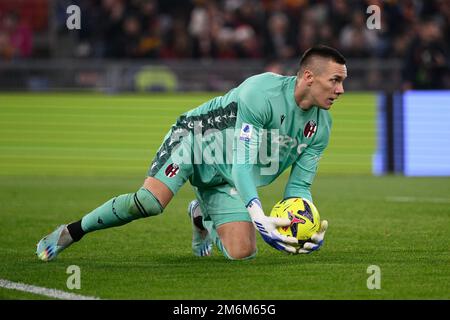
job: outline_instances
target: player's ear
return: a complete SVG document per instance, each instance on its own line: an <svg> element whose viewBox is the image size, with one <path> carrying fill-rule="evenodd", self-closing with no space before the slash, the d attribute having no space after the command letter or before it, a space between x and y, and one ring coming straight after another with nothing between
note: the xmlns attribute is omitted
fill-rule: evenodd
<svg viewBox="0 0 450 320"><path fill-rule="evenodd" d="M311 86L314 79L314 74L311 70L307 69L306 68L303 72L303 73L302 77L305 82L308 86Z"/></svg>

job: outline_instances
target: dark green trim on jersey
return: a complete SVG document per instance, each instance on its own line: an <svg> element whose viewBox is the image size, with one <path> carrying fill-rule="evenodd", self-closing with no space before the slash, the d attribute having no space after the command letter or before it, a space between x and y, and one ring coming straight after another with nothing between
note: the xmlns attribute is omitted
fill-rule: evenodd
<svg viewBox="0 0 450 320"><path fill-rule="evenodd" d="M156 174L170 157L172 153L180 144L182 138L194 132L203 134L208 130L215 129L219 131L233 127L234 129L236 123L238 106L236 102L231 102L225 107L221 107L212 110L204 114L189 116L185 114L180 116L171 128L170 136L164 141L157 153L153 161L150 169L149 176L155 176Z"/></svg>

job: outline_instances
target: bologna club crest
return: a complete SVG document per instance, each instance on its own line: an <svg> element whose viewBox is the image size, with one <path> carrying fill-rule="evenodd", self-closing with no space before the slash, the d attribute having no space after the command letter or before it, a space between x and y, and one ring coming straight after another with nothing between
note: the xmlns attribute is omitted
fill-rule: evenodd
<svg viewBox="0 0 450 320"><path fill-rule="evenodd" d="M178 172L179 170L179 166L177 164L171 163L173 164L168 165L165 171L165 175L170 178L174 177Z"/></svg>
<svg viewBox="0 0 450 320"><path fill-rule="evenodd" d="M317 125L315 121L313 120L311 120L307 122L304 128L304 136L307 138L311 138L315 133L317 129Z"/></svg>

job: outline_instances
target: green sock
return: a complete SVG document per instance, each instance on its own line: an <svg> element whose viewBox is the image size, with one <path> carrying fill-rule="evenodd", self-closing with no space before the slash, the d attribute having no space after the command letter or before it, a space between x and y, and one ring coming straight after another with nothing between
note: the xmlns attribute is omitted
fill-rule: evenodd
<svg viewBox="0 0 450 320"><path fill-rule="evenodd" d="M163 209L158 200L154 197L152 193L145 188L141 188L136 193L132 193L120 195L108 201L83 217L81 221L81 227L83 231L87 233L93 231L123 225L137 219L155 215L162 213Z"/></svg>
<svg viewBox="0 0 450 320"><path fill-rule="evenodd" d="M225 249L222 243L215 227L212 221L203 219L202 223L205 228L208 232L214 243L221 252L225 255L226 250Z"/></svg>

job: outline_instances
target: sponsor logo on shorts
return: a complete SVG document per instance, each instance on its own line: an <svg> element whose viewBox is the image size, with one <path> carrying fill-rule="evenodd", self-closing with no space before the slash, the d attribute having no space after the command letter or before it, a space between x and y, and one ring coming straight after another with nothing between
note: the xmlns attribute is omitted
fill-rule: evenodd
<svg viewBox="0 0 450 320"><path fill-rule="evenodd" d="M168 165L165 171L165 175L170 178L176 176L179 170L179 166L177 164L173 163L170 163L172 164Z"/></svg>

